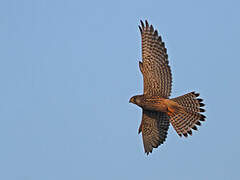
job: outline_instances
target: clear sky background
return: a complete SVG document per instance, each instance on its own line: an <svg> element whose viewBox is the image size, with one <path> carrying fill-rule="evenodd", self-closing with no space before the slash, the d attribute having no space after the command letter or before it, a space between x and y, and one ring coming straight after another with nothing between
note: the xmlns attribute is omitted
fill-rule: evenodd
<svg viewBox="0 0 240 180"><path fill-rule="evenodd" d="M240 69L239 45L240 39L240 2L228 0L175 1L151 0L117 1L41 0L1 0L0 5L0 132L0 180L92 180L107 179L112 180L133 179L144 180L148 179L183 180L236 180L240 178L239 172L240 152L239 115ZM143 89L142 76L138 67L138 62L141 58L140 33L137 26L141 19L147 19L161 34L168 50L170 64L173 74L173 85L172 98L195 90L200 93L206 104L207 121L189 138L179 138L171 126L166 142L147 157L144 153L141 135L136 134L141 120L141 109L127 102L132 95L141 94Z"/></svg>

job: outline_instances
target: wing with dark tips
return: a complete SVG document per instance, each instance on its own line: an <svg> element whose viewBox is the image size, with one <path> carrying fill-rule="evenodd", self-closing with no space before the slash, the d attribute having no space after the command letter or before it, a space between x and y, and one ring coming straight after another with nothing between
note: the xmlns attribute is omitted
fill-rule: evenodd
<svg viewBox="0 0 240 180"><path fill-rule="evenodd" d="M139 129L139 133L142 132L143 143L145 151L146 154L152 153L153 148L156 148L164 142L167 136L167 134L169 126L169 117L166 113L143 110L142 119L142 121Z"/></svg>
<svg viewBox="0 0 240 180"><path fill-rule="evenodd" d="M142 66L142 70L144 81L144 94L151 95L157 95L166 98L170 97L171 89L172 77L170 67L168 64L168 58L167 51L165 47L164 42L163 43L160 35L159 37L157 30L154 30L153 26L149 25L147 21L145 21L145 25L141 20L141 26L139 26L140 32L141 32L142 42L142 59L143 61Z"/></svg>

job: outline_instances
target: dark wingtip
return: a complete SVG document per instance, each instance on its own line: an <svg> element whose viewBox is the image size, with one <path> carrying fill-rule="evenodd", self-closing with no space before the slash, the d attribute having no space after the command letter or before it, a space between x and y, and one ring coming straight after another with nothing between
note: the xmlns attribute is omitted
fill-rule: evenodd
<svg viewBox="0 0 240 180"><path fill-rule="evenodd" d="M196 123L196 125L201 126L201 124L198 120Z"/></svg>
<svg viewBox="0 0 240 180"><path fill-rule="evenodd" d="M142 35L142 28L139 26L138 26L141 33Z"/></svg>
<svg viewBox="0 0 240 180"><path fill-rule="evenodd" d="M197 131L198 130L196 126L194 125L192 128L192 129Z"/></svg>
<svg viewBox="0 0 240 180"><path fill-rule="evenodd" d="M145 152L148 156L150 152L151 153L152 153L152 149L148 151L145 150Z"/></svg>
<svg viewBox="0 0 240 180"><path fill-rule="evenodd" d="M149 25L147 20L145 20L146 27L148 30Z"/></svg>
<svg viewBox="0 0 240 180"><path fill-rule="evenodd" d="M190 130L189 129L188 134L192 135L192 131Z"/></svg>
<svg viewBox="0 0 240 180"><path fill-rule="evenodd" d="M205 116L201 114L200 122L201 121L205 121L206 116Z"/></svg>
<svg viewBox="0 0 240 180"><path fill-rule="evenodd" d="M150 28L150 32L153 32L154 30L153 26L151 24Z"/></svg>
<svg viewBox="0 0 240 180"><path fill-rule="evenodd" d="M158 37L158 31L156 29L154 32L154 36Z"/></svg>
<svg viewBox="0 0 240 180"><path fill-rule="evenodd" d="M162 42L162 39L160 35L158 38L159 43L160 42Z"/></svg>
<svg viewBox="0 0 240 180"><path fill-rule="evenodd" d="M201 108L202 107L206 104L200 102L199 104Z"/></svg>
<svg viewBox="0 0 240 180"><path fill-rule="evenodd" d="M183 133L184 136L187 137L188 137L188 134L187 133Z"/></svg>
<svg viewBox="0 0 240 180"><path fill-rule="evenodd" d="M143 73L143 65L141 61L139 61L139 67L141 72Z"/></svg>
<svg viewBox="0 0 240 180"><path fill-rule="evenodd" d="M194 92L192 93L196 96L194 97L197 97L201 94Z"/></svg>
<svg viewBox="0 0 240 180"><path fill-rule="evenodd" d="M197 99L199 103L203 101L203 99L199 98Z"/></svg>
<svg viewBox="0 0 240 180"><path fill-rule="evenodd" d="M142 131L142 123L141 123L138 130L138 134L140 134ZM140 62L140 61L139 60L139 62Z"/></svg>
<svg viewBox="0 0 240 180"><path fill-rule="evenodd" d="M182 134L177 134L181 137L182 137Z"/></svg>
<svg viewBox="0 0 240 180"><path fill-rule="evenodd" d="M165 54L167 54L167 49L166 48L162 49L164 50ZM165 43L163 41L163 47L165 47Z"/></svg>
<svg viewBox="0 0 240 180"><path fill-rule="evenodd" d="M205 109L199 108L200 112L205 112Z"/></svg>
<svg viewBox="0 0 240 180"><path fill-rule="evenodd" d="M144 24L142 20L140 20L140 21L142 28L144 28Z"/></svg>

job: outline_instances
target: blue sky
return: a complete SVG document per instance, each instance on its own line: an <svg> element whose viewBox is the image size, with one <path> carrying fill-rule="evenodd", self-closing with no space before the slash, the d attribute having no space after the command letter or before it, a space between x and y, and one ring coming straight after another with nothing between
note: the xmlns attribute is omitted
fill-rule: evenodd
<svg viewBox="0 0 240 180"><path fill-rule="evenodd" d="M0 179L9 180L47 180L112 179L116 180L127 179L164 179L168 180L183 179L188 180L239 179L240 143L239 127L240 123L238 115L239 110L240 72L239 44L240 20L239 1L185 1L136 1L111 1L43 0L39 1L17 0L1 0L0 5L0 108ZM207 121L189 138L179 138L171 126L166 142L147 157L144 153L141 136L137 132L141 117L141 109L127 102L131 96L142 93L142 77L138 68L138 62L141 58L140 35L137 25L141 19L147 19L158 30L166 44L173 76L173 85L172 98L194 90L200 93L206 104Z"/></svg>

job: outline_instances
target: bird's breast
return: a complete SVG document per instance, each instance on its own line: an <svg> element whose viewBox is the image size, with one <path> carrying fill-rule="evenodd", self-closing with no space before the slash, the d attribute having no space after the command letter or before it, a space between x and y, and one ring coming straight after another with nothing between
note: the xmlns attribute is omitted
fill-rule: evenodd
<svg viewBox="0 0 240 180"><path fill-rule="evenodd" d="M168 112L166 111L168 111L168 107L164 98L146 98L143 103L143 109L154 111Z"/></svg>

